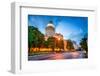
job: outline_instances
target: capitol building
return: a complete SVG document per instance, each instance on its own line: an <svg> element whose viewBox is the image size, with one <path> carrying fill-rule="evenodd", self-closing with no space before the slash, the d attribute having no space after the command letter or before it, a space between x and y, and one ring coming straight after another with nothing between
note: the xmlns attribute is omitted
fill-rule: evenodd
<svg viewBox="0 0 100 76"><path fill-rule="evenodd" d="M52 21L50 21L47 25L45 29L45 40L46 40L50 37L54 37L58 39L59 40L63 40L64 46L64 50L67 50L66 46L67 44L67 40L65 40L63 39L63 35L60 33L56 33L55 28L55 27Z"/></svg>
<svg viewBox="0 0 100 76"><path fill-rule="evenodd" d="M55 27L52 21L50 21L47 25L45 29L45 40L47 40L49 36L50 37L54 37L59 39L63 39L63 35L59 33L56 33L55 28Z"/></svg>

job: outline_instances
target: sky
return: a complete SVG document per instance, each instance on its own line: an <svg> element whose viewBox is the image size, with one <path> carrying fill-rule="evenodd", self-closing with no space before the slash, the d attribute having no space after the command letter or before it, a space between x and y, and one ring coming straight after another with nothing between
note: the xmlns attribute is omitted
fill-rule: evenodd
<svg viewBox="0 0 100 76"><path fill-rule="evenodd" d="M75 41L79 44L80 40L84 37L84 35L88 34L88 17L84 17L72 16L57 16L43 15L28 15L28 26L34 26L38 28L40 32L41 31L44 35L45 33L45 29L47 25L49 22L50 21L52 21L55 27L56 34L57 33L61 33L63 35L64 39L67 39L65 40L69 39Z"/></svg>

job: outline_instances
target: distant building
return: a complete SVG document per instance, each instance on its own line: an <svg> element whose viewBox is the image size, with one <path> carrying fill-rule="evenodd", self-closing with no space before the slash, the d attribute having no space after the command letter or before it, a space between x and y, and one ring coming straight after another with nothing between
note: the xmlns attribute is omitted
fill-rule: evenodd
<svg viewBox="0 0 100 76"><path fill-rule="evenodd" d="M78 49L79 48L78 43L77 45L75 41L71 42L73 43L74 49Z"/></svg>

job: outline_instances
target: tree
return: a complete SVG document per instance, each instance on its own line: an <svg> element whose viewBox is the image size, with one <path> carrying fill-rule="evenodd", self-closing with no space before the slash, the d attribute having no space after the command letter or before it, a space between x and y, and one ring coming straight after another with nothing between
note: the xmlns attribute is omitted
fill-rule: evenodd
<svg viewBox="0 0 100 76"><path fill-rule="evenodd" d="M44 47L48 48L49 46L49 41L47 40L48 41L44 41Z"/></svg>
<svg viewBox="0 0 100 76"><path fill-rule="evenodd" d="M86 58L88 55L88 50L87 41L87 37L86 37L82 38L82 40L80 42L81 48L83 48L86 52Z"/></svg>
<svg viewBox="0 0 100 76"><path fill-rule="evenodd" d="M39 47L39 49L40 51L40 47L43 45L44 39L44 35L38 30L39 29L33 26L28 26L28 41L29 53L30 51L31 53L30 48L35 47Z"/></svg>
<svg viewBox="0 0 100 76"><path fill-rule="evenodd" d="M49 47L53 49L51 50L54 51L55 45L55 38L53 37L49 37L48 39Z"/></svg>
<svg viewBox="0 0 100 76"><path fill-rule="evenodd" d="M73 44L71 40L67 40L67 46L66 46L68 50L70 50L74 49L74 48Z"/></svg>
<svg viewBox="0 0 100 76"><path fill-rule="evenodd" d="M35 45L32 44L36 44L34 42L35 36L34 31L34 27L30 26L28 26L28 41L29 53L31 52L30 49L30 48Z"/></svg>
<svg viewBox="0 0 100 76"><path fill-rule="evenodd" d="M42 47L44 43L44 35L40 32L39 32L37 37L38 39L38 44L39 50L40 52L40 47Z"/></svg>

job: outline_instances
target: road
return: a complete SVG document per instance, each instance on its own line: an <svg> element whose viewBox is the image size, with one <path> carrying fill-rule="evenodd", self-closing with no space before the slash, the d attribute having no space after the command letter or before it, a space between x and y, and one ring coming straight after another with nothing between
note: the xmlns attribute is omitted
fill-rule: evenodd
<svg viewBox="0 0 100 76"><path fill-rule="evenodd" d="M44 54L38 55L28 56L28 60L51 60L64 59L77 59L84 58L84 53L81 51L77 51L75 52L68 52L56 53Z"/></svg>

